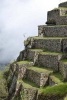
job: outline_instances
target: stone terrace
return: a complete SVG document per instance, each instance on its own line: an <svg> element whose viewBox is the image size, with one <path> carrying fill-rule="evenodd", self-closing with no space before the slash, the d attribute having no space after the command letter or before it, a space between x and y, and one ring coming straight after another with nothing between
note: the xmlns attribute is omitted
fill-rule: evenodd
<svg viewBox="0 0 67 100"><path fill-rule="evenodd" d="M50 11L48 11L47 16L47 20L46 24L48 25L39 25L38 28L38 36L33 37L29 37L25 42L24 40L25 50L21 51L19 57L18 57L16 62L12 64L11 64L10 68L11 76L15 78L15 80L18 79L18 82L16 83L14 82L16 85L17 83L22 85L21 94L22 92L22 99L25 100L40 100L36 98L38 93L39 87L51 86L56 85L63 83L63 81L67 81L67 2L64 3L61 3L57 9L54 9ZM17 85L16 87L17 91L18 91ZM10 88L11 89L12 85L13 87L13 83ZM11 90L14 91L16 90ZM10 94L12 93L11 91Z"/></svg>

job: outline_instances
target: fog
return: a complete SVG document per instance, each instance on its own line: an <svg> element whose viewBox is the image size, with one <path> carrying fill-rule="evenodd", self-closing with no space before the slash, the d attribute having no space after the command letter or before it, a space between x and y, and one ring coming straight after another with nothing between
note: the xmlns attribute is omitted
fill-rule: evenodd
<svg viewBox="0 0 67 100"><path fill-rule="evenodd" d="M38 34L38 25L40 25L45 24L47 17L47 11L52 9L58 7L58 4L61 2L67 1L65 0L0 0L0 64L5 63L7 63L13 61L18 56L20 51L24 49L24 44L23 44L25 39L30 36L34 36Z"/></svg>

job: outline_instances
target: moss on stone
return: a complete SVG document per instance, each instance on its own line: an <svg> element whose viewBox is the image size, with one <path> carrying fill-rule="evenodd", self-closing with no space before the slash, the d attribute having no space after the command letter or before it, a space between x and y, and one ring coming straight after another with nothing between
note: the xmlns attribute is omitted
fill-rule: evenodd
<svg viewBox="0 0 67 100"><path fill-rule="evenodd" d="M61 83L63 84L56 85L51 87L49 86L45 88L41 89L40 90L41 93L46 94L51 94L49 95L53 94L51 95L56 94L57 95L58 94L62 95L67 94L67 83Z"/></svg>
<svg viewBox="0 0 67 100"><path fill-rule="evenodd" d="M65 64L67 64L67 59L63 59L59 62L61 62Z"/></svg>
<svg viewBox="0 0 67 100"><path fill-rule="evenodd" d="M61 73L60 72L57 72L53 73L54 78L55 78L60 82L64 81L63 80L63 77Z"/></svg>
<svg viewBox="0 0 67 100"><path fill-rule="evenodd" d="M36 66L31 66L33 67L29 67L28 69L33 70L40 73L45 73L46 74L53 73L53 70L48 68L44 68Z"/></svg>
<svg viewBox="0 0 67 100"><path fill-rule="evenodd" d="M4 72L0 71L0 99L3 100L7 97L8 93L7 82L4 76Z"/></svg>
<svg viewBox="0 0 67 100"><path fill-rule="evenodd" d="M34 83L26 79L22 79L24 80L18 80L18 82L22 83L22 85L26 88L38 88L38 86Z"/></svg>
<svg viewBox="0 0 67 100"><path fill-rule="evenodd" d="M30 63L30 61L20 61L16 63L20 65Z"/></svg>
<svg viewBox="0 0 67 100"><path fill-rule="evenodd" d="M46 55L62 55L62 53L55 52L51 52L47 51L48 52L42 52L39 54Z"/></svg>
<svg viewBox="0 0 67 100"><path fill-rule="evenodd" d="M36 52L37 51L39 52L44 50L41 49L28 49L32 51L34 51Z"/></svg>

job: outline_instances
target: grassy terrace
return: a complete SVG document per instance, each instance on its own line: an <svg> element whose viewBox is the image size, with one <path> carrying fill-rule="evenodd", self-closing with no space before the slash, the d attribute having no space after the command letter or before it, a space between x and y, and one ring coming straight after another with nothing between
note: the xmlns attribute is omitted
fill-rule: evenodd
<svg viewBox="0 0 67 100"><path fill-rule="evenodd" d="M38 86L34 83L28 80L24 79L22 80L18 80L18 82L22 83L22 85L26 88L38 88Z"/></svg>
<svg viewBox="0 0 67 100"><path fill-rule="evenodd" d="M53 73L50 77L52 80L53 81L58 84L63 83L62 80L63 82L63 78L61 74L59 73Z"/></svg>
<svg viewBox="0 0 67 100"><path fill-rule="evenodd" d="M57 8L60 9L67 10L67 7L61 7Z"/></svg>
<svg viewBox="0 0 67 100"><path fill-rule="evenodd" d="M65 64L67 64L67 59L62 59L61 62Z"/></svg>
<svg viewBox="0 0 67 100"><path fill-rule="evenodd" d="M20 65L23 64L28 64L32 62L29 61L20 61L16 63Z"/></svg>
<svg viewBox="0 0 67 100"><path fill-rule="evenodd" d="M28 50L35 51L39 51L37 52L42 51L44 50L40 49L30 49Z"/></svg>
<svg viewBox="0 0 67 100"><path fill-rule="evenodd" d="M67 26L67 25L49 25L51 26L44 25L40 25L38 26L43 26L44 28L47 27L58 27L59 28L60 27Z"/></svg>
<svg viewBox="0 0 67 100"><path fill-rule="evenodd" d="M4 100L5 96L6 98L8 94L7 89L7 84L6 80L4 76L4 72L0 71L0 100Z"/></svg>
<svg viewBox="0 0 67 100"><path fill-rule="evenodd" d="M53 73L53 76L57 78L62 82L63 81L63 77L61 73L57 72L58 73Z"/></svg>
<svg viewBox="0 0 67 100"><path fill-rule="evenodd" d="M48 52L42 52L39 54L46 55L62 55L64 53L52 52L46 51Z"/></svg>
<svg viewBox="0 0 67 100"><path fill-rule="evenodd" d="M60 40L65 39L67 39L67 37L40 37L36 36L36 37L33 38L36 39L48 39L46 40L51 39L56 39L54 40L58 39L62 39Z"/></svg>
<svg viewBox="0 0 67 100"><path fill-rule="evenodd" d="M49 86L45 88L41 89L40 90L39 92L44 94L51 95L55 94L58 95L56 94L62 95L67 94L67 83L61 83L63 84L56 85L51 87Z"/></svg>
<svg viewBox="0 0 67 100"><path fill-rule="evenodd" d="M53 73L53 70L48 68L44 68L36 66L32 66L32 67L27 68L40 73L45 73L50 74L48 73Z"/></svg>

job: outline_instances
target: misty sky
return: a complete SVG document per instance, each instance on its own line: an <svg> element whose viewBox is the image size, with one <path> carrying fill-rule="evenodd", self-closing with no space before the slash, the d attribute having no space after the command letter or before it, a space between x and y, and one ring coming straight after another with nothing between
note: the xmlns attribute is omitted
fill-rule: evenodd
<svg viewBox="0 0 67 100"><path fill-rule="evenodd" d="M58 4L61 2L67 1L65 0L0 0L0 63L5 62L3 63L10 61L11 61L16 58L19 54L20 51L24 49L23 42L26 38L30 36L34 36L38 34L38 30L37 26L40 25L45 24L47 16L47 11L52 9L58 7Z"/></svg>

